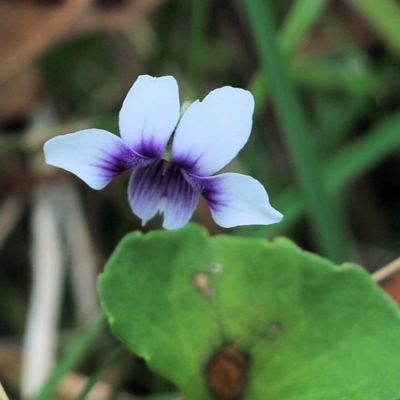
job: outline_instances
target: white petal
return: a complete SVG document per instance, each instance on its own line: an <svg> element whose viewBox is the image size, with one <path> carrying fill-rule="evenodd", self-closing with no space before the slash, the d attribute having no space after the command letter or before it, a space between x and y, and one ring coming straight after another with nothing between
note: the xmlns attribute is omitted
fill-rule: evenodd
<svg viewBox="0 0 400 400"><path fill-rule="evenodd" d="M101 189L107 185L111 180L122 172L136 166L143 165L147 160L133 152L125 142L120 138L107 131L98 129L88 129L74 133L58 136L46 142L44 146L44 150L46 163L66 170L73 173L83 180L94 189Z"/></svg>
<svg viewBox="0 0 400 400"><path fill-rule="evenodd" d="M119 116L119 122L121 138L132 147L134 151L149 158L162 158L165 148L178 121L180 113L180 108L178 86L176 80L170 76L156 78L144 75L138 78L128 93L123 103Z"/></svg>
<svg viewBox="0 0 400 400"><path fill-rule="evenodd" d="M173 140L171 160L191 174L199 176L210 176L222 168L234 158L248 140L252 125L252 116L254 108L254 99L250 92L242 89L228 87L224 87L213 91L201 102L197 101L190 106L181 119L179 123Z"/></svg>
<svg viewBox="0 0 400 400"><path fill-rule="evenodd" d="M243 225L255 225L253 224L266 225L276 223L282 219L283 215L270 205L267 193L260 182L251 177L239 174L231 173L226 173L214 177L202 178L201 181L203 188L202 194L207 201L214 219L217 224L225 228Z"/></svg>
<svg viewBox="0 0 400 400"><path fill-rule="evenodd" d="M164 220L163 227L166 229L177 229L185 225L191 218L199 200L200 193L194 189L186 179L181 171L178 167L172 165L166 169L162 160L157 160L144 167L136 169L133 173L130 180L128 190L129 201L133 212L142 219L142 224L145 225L147 221L157 214L157 212L164 213Z"/></svg>

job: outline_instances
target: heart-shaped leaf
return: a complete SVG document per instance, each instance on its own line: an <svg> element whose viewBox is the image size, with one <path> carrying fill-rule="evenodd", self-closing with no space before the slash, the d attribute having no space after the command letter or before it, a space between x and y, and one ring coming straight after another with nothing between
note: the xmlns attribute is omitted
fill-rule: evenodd
<svg viewBox="0 0 400 400"><path fill-rule="evenodd" d="M349 264L338 267L322 258L303 251L287 239L278 239L272 242L256 239L222 236L209 238L203 229L193 224L176 231L157 231L144 235L135 232L124 238L112 256L99 280L99 293L114 334L135 353L145 358L151 369L175 383L188 400L231 400L235 399L274 400L355 400L397 400L400 396L400 316L396 306L373 282L362 268Z"/></svg>

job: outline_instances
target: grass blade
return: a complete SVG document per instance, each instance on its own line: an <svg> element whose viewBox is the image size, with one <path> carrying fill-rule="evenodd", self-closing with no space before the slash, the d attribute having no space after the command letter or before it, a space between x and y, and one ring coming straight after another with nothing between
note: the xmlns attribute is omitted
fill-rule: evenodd
<svg viewBox="0 0 400 400"><path fill-rule="evenodd" d="M271 13L267 3L256 0L246 0L244 4L246 9L258 52L263 74L269 77L273 97L276 107L278 116L294 165L308 214L312 222L316 239L323 253L334 261L338 262L346 260L348 253L345 241L345 230L338 216L336 206L328 194L320 176L315 144L309 135L305 120L292 85L288 78L286 66L279 53L274 31Z"/></svg>
<svg viewBox="0 0 400 400"><path fill-rule="evenodd" d="M328 1L326 0L298 0L295 1L288 14L279 33L279 39L282 52L286 55L291 55L297 50L307 35L310 29L322 12Z"/></svg>
<svg viewBox="0 0 400 400"><path fill-rule="evenodd" d="M400 112L381 122L370 131L367 135L351 144L339 151L322 164L321 168L329 195L338 195L346 186L384 159L390 154L400 151ZM304 202L298 197L294 189L288 189L278 197L274 203L275 207L284 213L285 217L281 223L273 225L261 227L252 227L239 229L235 232L248 236L275 236L284 232L291 227L298 221L303 214L305 207Z"/></svg>
<svg viewBox="0 0 400 400"><path fill-rule="evenodd" d="M360 13L382 36L390 47L394 49L398 54L400 51L400 7L395 1L391 0L348 0L348 3Z"/></svg>
<svg viewBox="0 0 400 400"><path fill-rule="evenodd" d="M111 353L111 354L100 367L91 377L82 391L79 395L75 400L85 400L87 396L96 383L101 379L104 374L118 359L121 355L124 347L120 346Z"/></svg>
<svg viewBox="0 0 400 400"><path fill-rule="evenodd" d="M53 393L61 379L82 359L88 348L92 345L93 341L99 334L105 325L105 318L102 312L95 317L75 341L62 358L48 378L46 382L39 393L35 398L35 400L47 400L52 399Z"/></svg>

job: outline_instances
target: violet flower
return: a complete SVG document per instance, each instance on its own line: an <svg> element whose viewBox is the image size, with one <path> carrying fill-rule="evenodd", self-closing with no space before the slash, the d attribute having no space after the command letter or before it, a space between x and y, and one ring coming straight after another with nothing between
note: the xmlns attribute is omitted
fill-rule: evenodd
<svg viewBox="0 0 400 400"><path fill-rule="evenodd" d="M126 97L119 115L120 137L102 129L88 129L56 137L46 142L44 148L46 163L71 171L94 189L101 189L124 170L133 169L128 188L128 196L132 211L142 219L143 225L159 212L164 214L163 228L176 229L185 225L190 219L202 194L207 202L216 223L225 228L241 225L277 223L283 216L271 206L265 189L257 180L241 174L229 173L212 176L234 158L247 141L251 131L254 100L250 92L229 86L214 90L202 101L194 101L180 119L180 105L177 81L171 76L156 78L140 75ZM170 161L165 161L163 155L173 134Z"/></svg>

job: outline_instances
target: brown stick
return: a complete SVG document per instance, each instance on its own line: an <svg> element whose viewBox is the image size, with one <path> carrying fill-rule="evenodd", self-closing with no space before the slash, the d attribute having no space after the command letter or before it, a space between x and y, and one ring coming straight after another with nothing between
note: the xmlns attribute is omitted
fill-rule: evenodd
<svg viewBox="0 0 400 400"><path fill-rule="evenodd" d="M373 280L378 283L380 283L385 280L400 272L400 258L398 258L393 261L375 272L372 275Z"/></svg>

